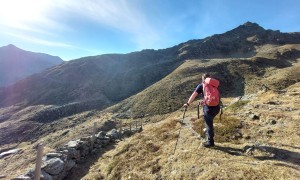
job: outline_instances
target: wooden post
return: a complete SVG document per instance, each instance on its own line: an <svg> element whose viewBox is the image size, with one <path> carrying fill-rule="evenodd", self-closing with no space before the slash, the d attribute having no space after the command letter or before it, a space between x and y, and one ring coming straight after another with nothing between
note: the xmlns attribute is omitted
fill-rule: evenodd
<svg viewBox="0 0 300 180"><path fill-rule="evenodd" d="M120 120L119 125L119 139L123 138L122 137L122 120Z"/></svg>
<svg viewBox="0 0 300 180"><path fill-rule="evenodd" d="M35 171L34 180L40 180L41 171L42 159L44 146L43 144L39 144L38 146L37 153L36 162Z"/></svg>
<svg viewBox="0 0 300 180"><path fill-rule="evenodd" d="M129 125L131 126L129 126L130 130L131 133L132 130L131 125L132 127L131 121Z"/></svg>
<svg viewBox="0 0 300 180"><path fill-rule="evenodd" d="M136 130L138 130L138 124L137 120L135 121L136 125Z"/></svg>
<svg viewBox="0 0 300 180"><path fill-rule="evenodd" d="M122 120L120 120L120 130L119 130L121 134L122 130Z"/></svg>
<svg viewBox="0 0 300 180"><path fill-rule="evenodd" d="M95 138L96 128L97 123L95 122L94 121L93 134L91 140L91 149L93 149L94 145Z"/></svg>
<svg viewBox="0 0 300 180"><path fill-rule="evenodd" d="M141 119L141 131L143 128L143 119Z"/></svg>

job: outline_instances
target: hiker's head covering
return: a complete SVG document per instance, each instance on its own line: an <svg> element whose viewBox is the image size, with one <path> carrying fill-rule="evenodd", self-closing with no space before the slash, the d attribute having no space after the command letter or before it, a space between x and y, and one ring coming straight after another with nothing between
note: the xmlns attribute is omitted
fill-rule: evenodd
<svg viewBox="0 0 300 180"><path fill-rule="evenodd" d="M202 76L202 80L204 81L207 77L211 77L210 76L208 73L204 73Z"/></svg>

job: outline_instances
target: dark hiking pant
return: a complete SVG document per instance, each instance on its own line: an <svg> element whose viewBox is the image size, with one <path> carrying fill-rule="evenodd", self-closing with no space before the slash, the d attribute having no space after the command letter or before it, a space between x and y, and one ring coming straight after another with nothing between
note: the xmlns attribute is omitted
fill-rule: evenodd
<svg viewBox="0 0 300 180"><path fill-rule="evenodd" d="M214 143L214 134L213 121L214 117L218 114L220 110L220 106L208 106L204 105L203 108L204 115L204 119L206 130L206 137L208 142L213 143Z"/></svg>

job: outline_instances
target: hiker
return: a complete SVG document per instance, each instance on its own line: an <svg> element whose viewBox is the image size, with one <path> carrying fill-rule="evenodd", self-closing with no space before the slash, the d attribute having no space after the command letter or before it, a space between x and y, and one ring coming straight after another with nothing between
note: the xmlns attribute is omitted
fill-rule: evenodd
<svg viewBox="0 0 300 180"><path fill-rule="evenodd" d="M219 81L210 77L210 75L206 73L202 75L202 83L200 83L190 97L187 103L184 104L183 107L186 108L193 102L195 98L199 95L201 96L202 101L199 102L199 105L203 105L204 120L206 129L206 140L207 141L202 144L204 147L210 147L214 146L214 137L213 120L215 116L219 113L220 109L220 104L219 91L217 90L218 84L219 86ZM214 91L213 93L209 92L213 90Z"/></svg>

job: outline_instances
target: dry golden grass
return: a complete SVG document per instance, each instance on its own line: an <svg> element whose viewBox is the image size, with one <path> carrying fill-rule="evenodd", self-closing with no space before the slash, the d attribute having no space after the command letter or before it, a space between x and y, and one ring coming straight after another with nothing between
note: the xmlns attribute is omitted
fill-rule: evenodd
<svg viewBox="0 0 300 180"><path fill-rule="evenodd" d="M182 127L180 136L178 137L180 126L181 114L178 112L161 122L145 126L144 131L118 144L114 150L107 152L90 168L90 172L83 179L155 179L159 178L166 179L283 179L294 179L300 175L300 165L289 159L278 159L267 156L271 151L263 152L254 156L247 156L242 149L246 144L235 144L233 139L216 143L217 147L210 149L202 148L196 134L195 134L186 126ZM273 151L284 152L288 155L295 155L296 158L300 158L300 150L289 147L280 147L273 146ZM198 121L194 116L190 117L190 113L185 117L190 119L196 125ZM174 153L177 137L179 138L175 154ZM232 118L228 118L224 122L228 121ZM220 123L217 119L215 123ZM201 128L195 130L197 131L201 129Z"/></svg>
<svg viewBox="0 0 300 180"><path fill-rule="evenodd" d="M149 125L145 126L144 131L140 134L119 143L114 150L108 152L92 166L89 173L83 178L88 179L95 179L99 178L110 179L221 179L297 179L300 175L300 145L299 141L300 135L299 131L300 123L299 93L300 83L296 83L281 92L271 91L257 93L254 99L241 101L226 110L221 122L217 115L214 122L215 128L216 148L210 149L202 148L196 134L192 133L189 128L182 128L175 154L173 154L180 126L177 122L181 120L182 116L182 112L176 112L162 121ZM186 115L191 121L194 130L203 136L203 119L197 120L194 105L192 105ZM258 144L267 148L267 150L252 156L247 155L242 149L247 145ZM251 112L260 116L260 120L251 120L244 112ZM238 131L246 136L236 138L234 136ZM226 98L224 104L229 104L233 98ZM275 120L277 124L272 124L270 120ZM275 156L269 155L275 152Z"/></svg>

